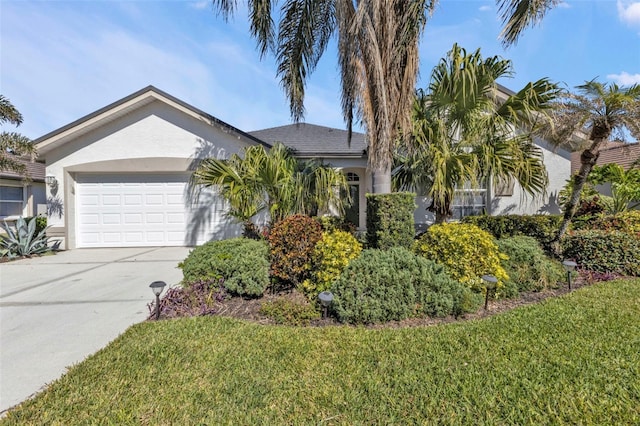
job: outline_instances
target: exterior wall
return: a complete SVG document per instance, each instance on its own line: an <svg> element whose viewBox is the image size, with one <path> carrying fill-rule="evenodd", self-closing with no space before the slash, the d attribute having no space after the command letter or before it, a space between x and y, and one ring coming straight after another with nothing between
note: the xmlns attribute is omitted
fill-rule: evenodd
<svg viewBox="0 0 640 426"><path fill-rule="evenodd" d="M554 147L542 140L537 139L536 143L542 150L544 163L546 167L549 179L549 184L545 194L533 197L524 192L518 184L514 185L513 196L495 196L492 189L488 190L487 214L494 215L519 214L523 215L540 214L558 214L562 211L558 203L558 194L571 176L571 159L568 151ZM418 206L414 214L417 230L423 230L435 221L435 216L426 210L430 203L430 198L418 195L416 202Z"/></svg>
<svg viewBox="0 0 640 426"><path fill-rule="evenodd" d="M561 209L558 203L558 195L569 179L571 175L571 161L570 152L559 148L555 148L539 138L536 142L543 152L543 159L549 178L549 183L545 194L535 197L533 197L525 193L520 186L516 183L512 196L493 197L491 193L490 197L491 201L488 207L488 213L492 215L519 214L557 214L561 213Z"/></svg>
<svg viewBox="0 0 640 426"><path fill-rule="evenodd" d="M51 150L46 154L47 176L55 176L55 182L47 187L47 200L50 212L49 223L53 228L51 234L64 237L66 248L75 248L75 179L79 173L170 173L185 173L194 168L199 159L209 157L226 158L252 143L205 121L196 119L159 101L155 101L105 125ZM203 200L187 200L195 205Z"/></svg>

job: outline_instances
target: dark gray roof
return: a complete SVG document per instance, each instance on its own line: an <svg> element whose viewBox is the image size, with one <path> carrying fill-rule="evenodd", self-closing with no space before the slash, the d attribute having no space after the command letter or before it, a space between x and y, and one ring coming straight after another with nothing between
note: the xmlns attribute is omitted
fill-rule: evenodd
<svg viewBox="0 0 640 426"><path fill-rule="evenodd" d="M353 131L350 146L348 142L348 132L344 130L305 123L299 123L249 132L249 134L271 145L276 142L280 142L294 150L296 155L302 157L356 157L360 158L364 156L367 146L364 134Z"/></svg>

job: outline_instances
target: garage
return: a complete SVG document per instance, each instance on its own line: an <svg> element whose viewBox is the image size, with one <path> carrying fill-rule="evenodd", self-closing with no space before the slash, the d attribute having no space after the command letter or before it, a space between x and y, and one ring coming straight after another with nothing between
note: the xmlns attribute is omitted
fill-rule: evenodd
<svg viewBox="0 0 640 426"><path fill-rule="evenodd" d="M46 176L49 235L59 241L62 249L115 247L193 246L207 241L235 237L242 233L242 225L226 215L228 208L220 197L206 190L199 191L197 201L189 196L189 177L199 161L206 157L226 158L242 152L247 146L270 145L152 86L149 86L34 140L40 158L46 165Z"/></svg>
<svg viewBox="0 0 640 426"><path fill-rule="evenodd" d="M77 247L129 247L152 246L181 246L185 243L189 213L184 196L188 178L187 174L81 174L76 177L77 239Z"/></svg>

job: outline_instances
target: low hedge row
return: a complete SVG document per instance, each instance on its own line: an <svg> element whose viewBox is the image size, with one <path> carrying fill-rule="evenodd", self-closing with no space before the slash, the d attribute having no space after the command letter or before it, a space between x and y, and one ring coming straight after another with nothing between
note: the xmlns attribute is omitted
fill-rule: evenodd
<svg viewBox="0 0 640 426"><path fill-rule="evenodd" d="M584 231L576 231L566 237L562 242L563 253L566 258L573 258L582 269L605 273L612 272L632 276L640 276L640 238L631 234L619 231L586 230Z"/></svg>

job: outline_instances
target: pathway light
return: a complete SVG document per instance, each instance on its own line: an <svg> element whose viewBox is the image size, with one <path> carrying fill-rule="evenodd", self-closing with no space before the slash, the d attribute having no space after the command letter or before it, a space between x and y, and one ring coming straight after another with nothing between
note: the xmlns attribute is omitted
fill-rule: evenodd
<svg viewBox="0 0 640 426"><path fill-rule="evenodd" d="M155 319L158 320L160 315L160 306L159 308L160 300L160 295L166 285L167 284L163 281L155 281L151 283L149 287L151 288L153 292L156 297L155 310Z"/></svg>

